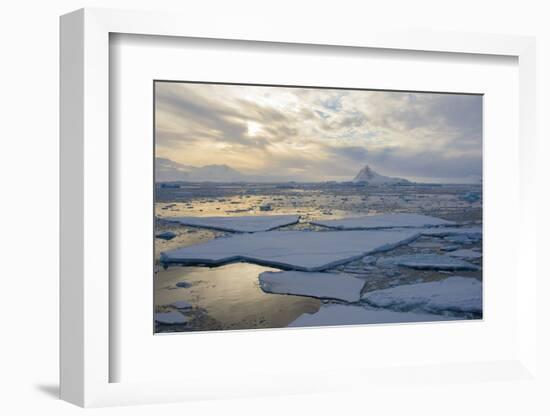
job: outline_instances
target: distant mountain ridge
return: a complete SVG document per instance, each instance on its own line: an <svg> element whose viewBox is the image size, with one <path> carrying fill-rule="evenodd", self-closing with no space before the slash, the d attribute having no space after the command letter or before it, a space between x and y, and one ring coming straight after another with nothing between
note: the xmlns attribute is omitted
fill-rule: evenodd
<svg viewBox="0 0 550 416"><path fill-rule="evenodd" d="M175 182L179 181L200 182L239 182L247 180L247 176L236 170L226 165L208 165L200 167L191 166L178 163L166 158L156 158L155 165L156 182Z"/></svg>
<svg viewBox="0 0 550 416"><path fill-rule="evenodd" d="M384 176L374 171L371 167L367 165L361 169L355 177L352 182L357 183L363 182L373 184L408 184L411 182L407 180L402 178Z"/></svg>
<svg viewBox="0 0 550 416"><path fill-rule="evenodd" d="M182 164L166 158L155 158L155 182L208 182L229 183L250 182L248 183L285 182L295 181L288 177L278 177L270 175L247 175L225 164L215 164L198 167ZM383 184L410 184L408 180L400 178L384 176L376 172L367 165L360 170L352 181L354 183Z"/></svg>

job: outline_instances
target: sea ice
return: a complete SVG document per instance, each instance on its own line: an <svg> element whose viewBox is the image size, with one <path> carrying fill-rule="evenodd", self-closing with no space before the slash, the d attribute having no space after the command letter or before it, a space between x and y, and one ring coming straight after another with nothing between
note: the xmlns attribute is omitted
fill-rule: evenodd
<svg viewBox="0 0 550 416"><path fill-rule="evenodd" d="M379 266L390 266L394 265L424 270L446 270L451 271L466 270L475 271L480 269L478 266L456 258L450 257L446 255L432 254L414 254L410 255L404 255L392 257L382 257L378 259L377 264Z"/></svg>
<svg viewBox="0 0 550 416"><path fill-rule="evenodd" d="M448 253L449 256L462 258L473 259L481 258L482 254L476 251L469 249L461 249Z"/></svg>
<svg viewBox="0 0 550 416"><path fill-rule="evenodd" d="M347 302L356 302L360 300L360 293L365 283L363 280L345 274L314 272L288 271L280 272L268 272L270 271L259 274L260 287L266 292L284 294L310 296L315 298L341 300Z"/></svg>
<svg viewBox="0 0 550 416"><path fill-rule="evenodd" d="M178 312L172 311L170 312L155 313L154 318L157 323L171 325L182 324L186 324L189 320L189 318L185 316Z"/></svg>
<svg viewBox="0 0 550 416"><path fill-rule="evenodd" d="M228 237L214 239L202 244L182 248L161 253L160 261L164 264L174 263L185 264L200 264L217 265L239 261L246 261L263 265L305 271L319 271L358 259L368 254L380 251L385 251L410 242L418 237L418 232L406 229L401 230L373 231L275 231L233 235Z"/></svg>
<svg viewBox="0 0 550 416"><path fill-rule="evenodd" d="M441 244L437 242L429 241L420 241L418 242L414 242L408 245L411 247L414 248L440 248L441 246Z"/></svg>
<svg viewBox="0 0 550 416"><path fill-rule="evenodd" d="M431 313L440 313L446 311L468 313L482 313L482 284L477 279L457 276L453 276L444 280L431 282L403 285L365 293L361 298L376 307L393 309L400 311L419 311Z"/></svg>
<svg viewBox="0 0 550 416"><path fill-rule="evenodd" d="M418 228L414 229L419 233L425 236L442 237L464 236L468 238L473 240L477 239L481 239L482 231L481 227L477 226L471 226L467 227L444 227L422 228Z"/></svg>
<svg viewBox="0 0 550 416"><path fill-rule="evenodd" d="M473 241L466 235L452 235L444 238L446 242L447 241L451 243L466 244L470 243Z"/></svg>
<svg viewBox="0 0 550 416"><path fill-rule="evenodd" d="M196 227L214 229L223 231L249 233L273 230L280 227L297 223L300 217L296 215L265 215L263 216L247 216L225 217L183 217L165 218L167 221L174 222L184 225Z"/></svg>
<svg viewBox="0 0 550 416"><path fill-rule="evenodd" d="M166 232L157 233L155 237L160 239L169 240L170 240L176 237L177 235L177 234L171 231L164 231Z"/></svg>
<svg viewBox="0 0 550 416"><path fill-rule="evenodd" d="M192 307L192 306L189 302L182 300L178 301L177 301L170 304L170 306L174 307L174 308L183 310L186 309L191 309Z"/></svg>
<svg viewBox="0 0 550 416"><path fill-rule="evenodd" d="M398 227L426 227L454 225L456 223L442 219L423 215L415 214L397 213L399 214L389 214L366 216L354 218L347 218L336 220L319 220L312 222L314 224L342 230L365 229L393 228Z"/></svg>
<svg viewBox="0 0 550 416"><path fill-rule="evenodd" d="M407 312L398 312L385 309L378 309L352 305L343 305L331 304L329 305L323 305L318 312L311 314L304 313L294 321L287 326L292 327L323 326L372 324L414 322L424 322L448 320L454 320L455 318L443 315Z"/></svg>
<svg viewBox="0 0 550 416"><path fill-rule="evenodd" d="M446 245L442 247L441 246L441 250L449 252L452 251L456 250L460 248L460 246L456 245Z"/></svg>

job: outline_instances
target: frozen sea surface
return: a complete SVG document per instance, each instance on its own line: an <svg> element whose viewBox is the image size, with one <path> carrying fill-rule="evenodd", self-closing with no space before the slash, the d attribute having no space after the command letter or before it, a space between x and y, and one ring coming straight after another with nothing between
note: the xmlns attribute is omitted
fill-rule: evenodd
<svg viewBox="0 0 550 416"><path fill-rule="evenodd" d="M286 269L309 271L320 271L356 259L373 252L388 250L410 242L419 236L418 232L403 229L394 231L328 231L324 232L302 231L277 231L242 234L212 240L206 243L161 253L161 263L197 264L216 265L239 261L244 261Z"/></svg>
<svg viewBox="0 0 550 416"><path fill-rule="evenodd" d="M330 299L341 300L347 302L356 302L360 300L360 294L365 282L362 280L346 274L314 272L286 271L281 272L264 272L259 275L260 286L265 292L283 294L287 294L309 296L322 299Z"/></svg>
<svg viewBox="0 0 550 416"><path fill-rule="evenodd" d="M482 254L478 252L471 249L457 249L459 250L452 251L448 254L449 256L468 259L477 259L482 257Z"/></svg>
<svg viewBox="0 0 550 416"><path fill-rule="evenodd" d="M433 313L451 312L472 313L480 314L482 310L482 284L477 279L457 276L453 276L441 281L404 285L386 289L369 292L363 295L363 299L373 306L401 311L417 311Z"/></svg>
<svg viewBox="0 0 550 416"><path fill-rule="evenodd" d="M301 217L294 215L265 215L263 216L240 216L230 217L226 216L206 217L171 217L165 218L165 220L189 226L213 229L223 231L248 233L272 230L284 226L297 223Z"/></svg>
<svg viewBox="0 0 550 416"><path fill-rule="evenodd" d="M472 250L481 254L482 220L482 185L446 185L370 186L335 183L228 184L224 183L179 183L172 187L157 186L155 206L155 233L172 232L177 235L170 240L155 239L155 260L159 265L161 252L167 253L187 247L199 247L213 240L229 240L215 244L225 245L240 241L232 238L249 235L247 230L228 227L226 231L210 228L208 224L186 226L179 222L170 222L170 218L190 217L196 219L211 217L235 218L243 216L247 217L300 216L300 222L283 226L269 233L304 231L313 232L313 238L325 238L319 234L336 233L334 229L312 224L316 222L377 216L415 215L446 220L452 224L432 225L425 224L411 225L402 222L396 229L394 224L379 231L411 232L422 236L417 241L414 235L410 241L374 251L366 257L360 255L350 261L342 256L341 248L348 249L347 244L335 244L323 252L316 252L322 258L310 261L314 268L335 251L334 259L336 266L322 270L326 273L339 273L353 276L365 282L362 293L444 280L456 273L443 270L423 270L393 265L377 267L379 258L418 254L443 254L444 250ZM322 300L310 296L267 293L260 286L259 276L262 272L296 268L303 259L290 258L290 265L275 268L266 266L271 261L284 261L289 247L262 245L246 249L257 257L236 263L243 250L237 250L237 256L227 262L218 258L195 261L187 257L182 263L191 267L171 265L166 269L158 267L155 273L155 313L178 312L189 319L185 324L156 324L156 332L198 331L287 327L294 320L300 326L403 322L449 319L448 315L465 319L477 318L480 314L443 311L430 314L421 309L406 311L376 308L362 301L348 305L336 300ZM480 259L461 256L457 258L481 266L476 271L460 271L461 276L480 281L483 277ZM473 191L481 197L472 200L462 197ZM281 250L265 258L265 250L273 248ZM190 304L192 308L178 309L184 302ZM364 249L363 241L358 241L358 252ZM300 256L317 256L305 250ZM312 322L300 324L301 319ZM270 211L261 211L269 206Z"/></svg>
<svg viewBox="0 0 550 416"><path fill-rule="evenodd" d="M408 267L413 269L426 270L440 270L455 271L464 270L475 271L479 270L479 266L467 262L463 260L446 255L432 254L413 254L409 255L405 255L392 257L385 257L378 260L377 265L382 267L395 265L399 266Z"/></svg>
<svg viewBox="0 0 550 416"><path fill-rule="evenodd" d="M395 214L390 214L376 215L353 218L348 218L332 220L317 221L313 221L314 224L342 230L367 229L396 228L394 227L426 227L454 225L454 222L430 216L416 214L399 213Z"/></svg>
<svg viewBox="0 0 550 416"><path fill-rule="evenodd" d="M160 324L169 325L180 325L188 323L189 318L176 311L172 311L170 312L163 312L155 313L155 321Z"/></svg>
<svg viewBox="0 0 550 416"><path fill-rule="evenodd" d="M313 314L304 314L288 325L291 327L329 326L344 325L372 324L393 323L418 322L429 322L436 321L453 320L458 318L447 316L434 314L405 312L398 312L385 309L379 309L360 306L350 305L329 304L321 307L319 311Z"/></svg>

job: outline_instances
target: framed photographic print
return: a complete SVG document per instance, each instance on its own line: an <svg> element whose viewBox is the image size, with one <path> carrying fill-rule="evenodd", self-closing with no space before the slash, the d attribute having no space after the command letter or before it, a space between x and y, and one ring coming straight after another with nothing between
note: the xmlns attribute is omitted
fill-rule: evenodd
<svg viewBox="0 0 550 416"><path fill-rule="evenodd" d="M175 332L403 322L417 322L482 318L482 95L392 91L185 82L156 80L154 84L155 124L155 310L156 332Z"/></svg>
<svg viewBox="0 0 550 416"><path fill-rule="evenodd" d="M81 407L365 389L382 392L381 382L403 390L412 384L496 381L520 382L532 378L536 343L536 272L532 258L534 219L529 214L534 204L529 180L534 170L534 42L531 38L469 34L439 34L366 31L359 36L346 31L328 36L320 25L305 34L299 29L245 23L237 34L229 22L206 26L187 15L86 9L61 17L61 397Z"/></svg>

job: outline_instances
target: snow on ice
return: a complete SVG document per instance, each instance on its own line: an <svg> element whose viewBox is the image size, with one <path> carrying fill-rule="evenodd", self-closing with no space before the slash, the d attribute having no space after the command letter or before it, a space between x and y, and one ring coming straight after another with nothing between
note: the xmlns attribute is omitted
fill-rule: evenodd
<svg viewBox="0 0 550 416"><path fill-rule="evenodd" d="M414 254L410 255L404 255L392 257L381 257L377 262L377 266L390 266L394 265L423 270L443 270L454 271L463 270L476 271L480 269L479 266L469 263L463 260L447 256L448 255L430 254Z"/></svg>
<svg viewBox="0 0 550 416"><path fill-rule="evenodd" d="M287 326L291 327L324 326L371 324L392 323L415 322L429 322L447 320L454 320L455 318L443 315L407 312L398 312L385 309L380 309L351 305L343 305L331 304L329 305L323 305L318 312L311 314L304 313L294 321Z"/></svg>
<svg viewBox="0 0 550 416"><path fill-rule="evenodd" d="M264 272L259 275L260 286L265 292L281 294L301 295L324 299L328 299L341 300L347 302L356 302L360 300L360 294L365 282L362 280L345 274L314 272L288 271L282 272Z"/></svg>
<svg viewBox="0 0 550 416"><path fill-rule="evenodd" d="M306 271L319 271L357 259L374 252L389 250L403 244L407 244L417 238L419 234L415 231L404 229L385 231L328 231L324 232L304 231L275 231L233 235L228 237L215 239L202 244L182 248L161 253L161 263L166 264L172 263L217 265L239 261L246 261L267 266Z"/></svg>
<svg viewBox="0 0 550 416"><path fill-rule="evenodd" d="M223 231L249 233L273 230L280 227L297 223L300 217L295 215L266 215L262 216L213 217L183 217L165 218L166 221L178 223L184 225L203 228L214 229Z"/></svg>
<svg viewBox="0 0 550 416"><path fill-rule="evenodd" d="M435 217L416 214L399 213L397 214L390 214L376 215L353 218L347 218L336 220L320 220L312 222L313 224L332 228L345 230L360 229L373 229L384 228L407 227L423 227L446 226L453 225L456 223Z"/></svg>
<svg viewBox="0 0 550 416"><path fill-rule="evenodd" d="M478 252L471 249L458 249L460 250L453 251L447 254L450 256L469 259L474 259L481 258L482 254Z"/></svg>
<svg viewBox="0 0 550 416"><path fill-rule="evenodd" d="M174 308L183 310L186 309L191 309L192 307L192 306L189 302L182 300L178 301L177 301L170 304L170 306L174 307Z"/></svg>
<svg viewBox="0 0 550 416"><path fill-rule="evenodd" d="M467 313L482 313L482 284L477 279L457 276L453 276L444 280L431 282L403 285L365 293L362 298L371 305L382 308L387 308L402 311L419 311L431 313L441 313L445 311Z"/></svg>
<svg viewBox="0 0 550 416"><path fill-rule="evenodd" d="M185 316L178 312L174 311L170 312L155 313L154 318L157 323L170 325L185 324L189 321L189 318Z"/></svg>

